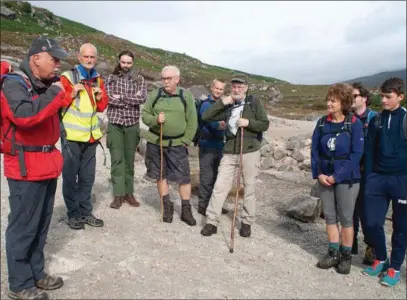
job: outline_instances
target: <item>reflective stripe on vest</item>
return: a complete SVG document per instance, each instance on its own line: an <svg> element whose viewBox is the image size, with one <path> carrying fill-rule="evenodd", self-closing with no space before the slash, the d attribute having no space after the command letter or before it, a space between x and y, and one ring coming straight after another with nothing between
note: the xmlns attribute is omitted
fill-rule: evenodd
<svg viewBox="0 0 407 300"><path fill-rule="evenodd" d="M92 102L86 90L80 90L73 104L69 108L64 110L63 124L66 132L66 139L69 140L81 142L88 142L92 137L97 140L101 138L103 135L100 129L98 116L96 114L97 104L92 105ZM64 76L73 84L73 71L68 71L61 74Z"/></svg>

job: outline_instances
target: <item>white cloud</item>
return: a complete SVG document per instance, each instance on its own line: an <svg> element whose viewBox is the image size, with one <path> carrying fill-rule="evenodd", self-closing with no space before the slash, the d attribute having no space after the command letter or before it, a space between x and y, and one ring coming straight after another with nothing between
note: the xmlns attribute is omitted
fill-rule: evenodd
<svg viewBox="0 0 407 300"><path fill-rule="evenodd" d="M206 63L232 68L287 80L296 83L312 84L317 83L329 83L382 71L406 67L406 2L365 2L318 1L298 2L253 1L223 2L175 2L144 1L130 2L57 1L51 2L29 1L35 5L49 9L56 14L85 24L142 45L188 54Z"/></svg>

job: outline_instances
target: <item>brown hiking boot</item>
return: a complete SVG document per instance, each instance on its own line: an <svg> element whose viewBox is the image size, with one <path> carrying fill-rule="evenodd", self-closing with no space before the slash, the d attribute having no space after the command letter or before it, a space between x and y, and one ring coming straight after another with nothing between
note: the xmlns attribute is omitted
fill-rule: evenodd
<svg viewBox="0 0 407 300"><path fill-rule="evenodd" d="M40 299L44 300L49 299L49 297L47 293L38 289L36 286L29 288L23 290L19 292L14 292L10 290L8 293L8 297L11 299Z"/></svg>
<svg viewBox="0 0 407 300"><path fill-rule="evenodd" d="M36 283L35 283L38 288L45 290L54 290L59 288L63 286L64 283L62 278L61 277L51 276L45 273L43 279L36 281Z"/></svg>
<svg viewBox="0 0 407 300"><path fill-rule="evenodd" d="M139 207L140 205L140 204L132 194L131 195L127 194L124 198L124 202L125 201L131 206L135 207Z"/></svg>
<svg viewBox="0 0 407 300"><path fill-rule="evenodd" d="M122 206L123 200L123 196L115 196L114 199L110 205L111 208L118 209Z"/></svg>

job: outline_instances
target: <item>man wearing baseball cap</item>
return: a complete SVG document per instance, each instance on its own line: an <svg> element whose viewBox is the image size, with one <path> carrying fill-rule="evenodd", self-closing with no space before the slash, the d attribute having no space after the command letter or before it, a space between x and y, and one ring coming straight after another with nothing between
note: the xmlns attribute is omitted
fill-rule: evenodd
<svg viewBox="0 0 407 300"><path fill-rule="evenodd" d="M235 74L231 80L231 94L220 101L218 101L202 114L202 121L209 122L227 120L226 130L225 134L226 140L216 182L209 203L206 213L207 219L206 224L201 231L201 235L208 236L217 233L217 225L220 221L220 217L223 204L232 188L235 175L236 167L239 166L240 156L240 140L241 130L243 130L242 161L242 172L244 184L244 195L243 208L241 214L240 236L245 237L250 237L251 233L251 226L254 222L255 218L255 191L256 183L255 179L258 173L258 168L260 161L260 150L262 138L262 133L268 129L269 121L266 113L260 100L258 100L252 95L248 95L248 77L244 74Z"/></svg>
<svg viewBox="0 0 407 300"><path fill-rule="evenodd" d="M7 74L4 79L1 91L1 115L2 119L1 130L2 153L4 153L4 174L8 181L10 210L8 218L8 226L6 232L6 252L8 269L9 291L8 296L13 299L48 299L48 294L41 290L57 289L63 285L62 278L48 275L44 271L44 248L53 211L54 200L57 184L57 178L61 175L63 160L60 151L55 147L60 135L60 125L58 112L61 107L69 105L72 97L66 97L65 91L56 74L60 64L60 60L69 56L54 40L47 37L39 37L33 41L26 58L22 62L18 70Z"/></svg>

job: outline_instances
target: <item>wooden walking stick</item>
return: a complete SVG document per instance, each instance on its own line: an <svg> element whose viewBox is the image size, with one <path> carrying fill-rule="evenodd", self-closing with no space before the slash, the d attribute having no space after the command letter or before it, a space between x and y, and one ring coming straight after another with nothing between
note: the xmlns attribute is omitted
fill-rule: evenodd
<svg viewBox="0 0 407 300"><path fill-rule="evenodd" d="M162 188L163 182L163 123L160 123L160 190L160 196L161 214L161 221L163 222L164 207L163 200L163 186Z"/></svg>
<svg viewBox="0 0 407 300"><path fill-rule="evenodd" d="M234 239L235 227L235 223L237 212L238 201L240 186L240 182L242 163L243 142L243 127L240 127L240 150L239 165L237 174L236 195L234 207L234 211L232 221L231 233L230 250L229 248L230 253L233 253L234 249ZM242 118L242 114L241 112L240 118Z"/></svg>

